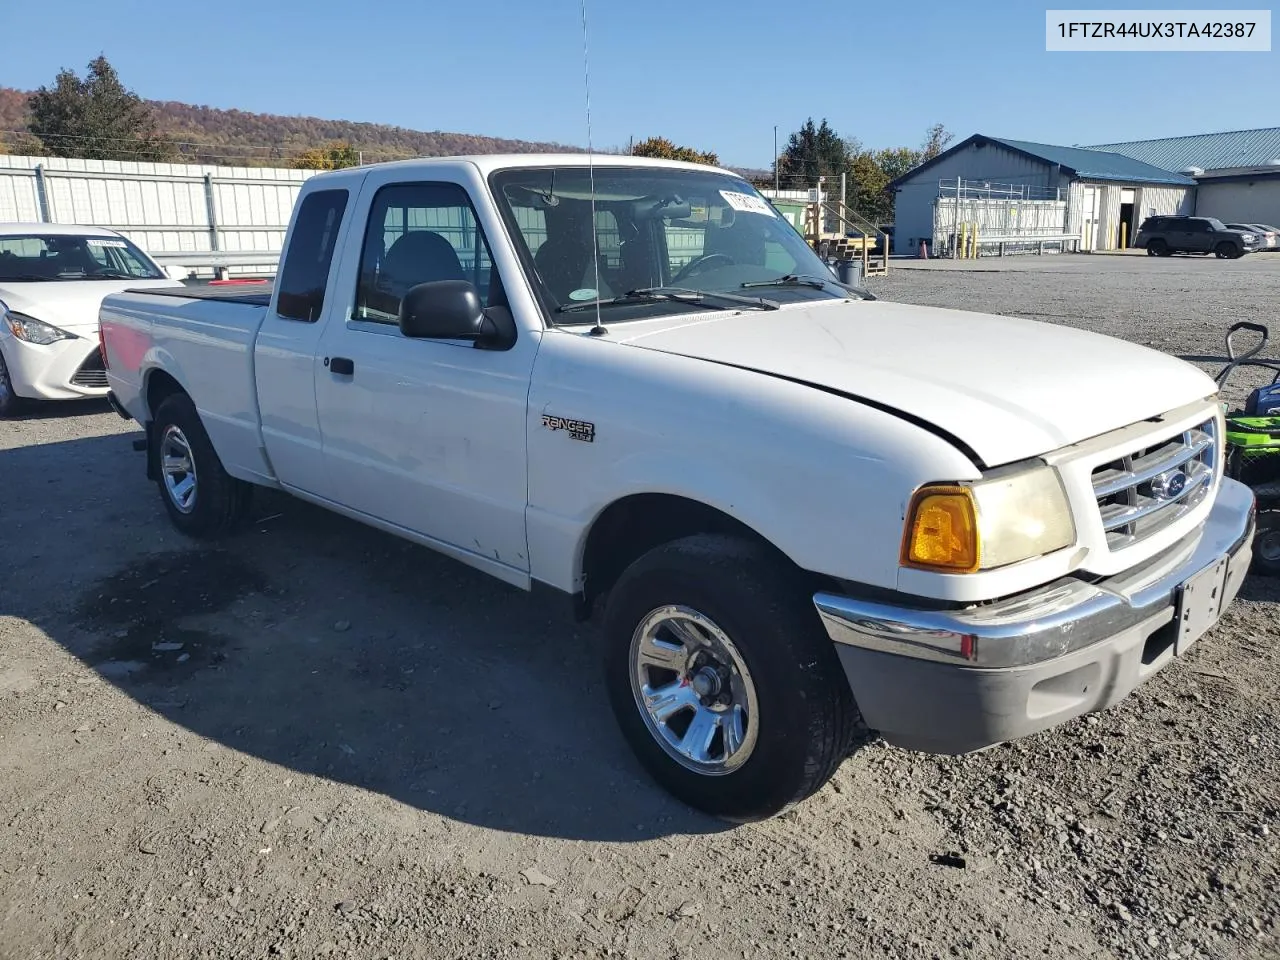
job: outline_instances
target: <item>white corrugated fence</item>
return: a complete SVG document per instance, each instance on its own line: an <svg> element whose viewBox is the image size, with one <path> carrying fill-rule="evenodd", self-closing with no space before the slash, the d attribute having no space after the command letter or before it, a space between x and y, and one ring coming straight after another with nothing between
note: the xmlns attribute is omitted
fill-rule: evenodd
<svg viewBox="0 0 1280 960"><path fill-rule="evenodd" d="M273 273L295 199L302 183L316 171L284 168L258 168L0 155L0 221L19 221L88 224L118 230L163 262L183 264L205 274L231 266L238 274Z"/></svg>

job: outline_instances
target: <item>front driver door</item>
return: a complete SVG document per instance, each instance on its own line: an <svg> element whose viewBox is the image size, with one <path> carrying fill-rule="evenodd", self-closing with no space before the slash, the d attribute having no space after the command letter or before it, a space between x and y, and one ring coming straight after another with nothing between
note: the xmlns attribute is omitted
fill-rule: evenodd
<svg viewBox="0 0 1280 960"><path fill-rule="evenodd" d="M471 342L407 338L398 328L399 303L405 292L418 283L452 278L475 283L486 307L502 309L503 291L482 224L459 171L457 180L398 182L392 169L371 174L359 202L366 213L354 222L366 224L359 258L339 281L350 288L351 305L344 316L332 316L322 336L316 369L316 398L326 464L340 504L520 572L529 570L524 521L527 490L525 444L527 395L537 340L531 331L519 331L514 346L504 350L476 349Z"/></svg>

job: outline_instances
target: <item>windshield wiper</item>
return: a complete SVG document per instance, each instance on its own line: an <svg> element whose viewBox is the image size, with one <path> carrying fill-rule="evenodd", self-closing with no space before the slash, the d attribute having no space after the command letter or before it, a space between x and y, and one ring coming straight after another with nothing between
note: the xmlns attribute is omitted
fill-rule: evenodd
<svg viewBox="0 0 1280 960"><path fill-rule="evenodd" d="M816 289L826 289L830 287L836 287L849 292L863 299L876 299L868 290L843 283L833 277L829 279L814 276L789 274L769 280L745 282L741 284L742 288L754 288L796 286L804 286Z"/></svg>
<svg viewBox="0 0 1280 960"><path fill-rule="evenodd" d="M784 286L807 286L819 289L824 289L828 286L829 282L816 277L789 274L769 280L745 282L740 285L744 289L765 287Z"/></svg>
<svg viewBox="0 0 1280 960"><path fill-rule="evenodd" d="M49 276L29 274L21 274L16 276L0 277L0 282L52 282L59 278Z"/></svg>
<svg viewBox="0 0 1280 960"><path fill-rule="evenodd" d="M775 310L780 308L779 303L760 297L741 296L733 294L672 287L652 287L633 290L620 296L564 305L556 309L558 313L577 312L598 307L628 302L671 301L699 304L705 302L709 305L719 302L719 309L729 309L733 306L745 306L761 309Z"/></svg>
<svg viewBox="0 0 1280 960"><path fill-rule="evenodd" d="M140 277L121 271L100 271L93 274L84 276L83 279L94 280L128 280L161 279L157 277Z"/></svg>

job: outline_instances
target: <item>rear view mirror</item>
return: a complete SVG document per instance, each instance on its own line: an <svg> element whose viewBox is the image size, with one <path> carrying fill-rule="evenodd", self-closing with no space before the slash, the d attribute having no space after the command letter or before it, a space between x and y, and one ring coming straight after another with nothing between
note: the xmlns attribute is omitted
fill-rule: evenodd
<svg viewBox="0 0 1280 960"><path fill-rule="evenodd" d="M406 337L441 339L478 339L491 331L478 291L471 282L459 280L444 280L418 284L408 290L401 301L399 316L399 328Z"/></svg>
<svg viewBox="0 0 1280 960"><path fill-rule="evenodd" d="M673 195L663 198L649 197L640 199L632 202L631 209L633 219L640 221L662 219L686 219L691 216L692 208L691 202Z"/></svg>

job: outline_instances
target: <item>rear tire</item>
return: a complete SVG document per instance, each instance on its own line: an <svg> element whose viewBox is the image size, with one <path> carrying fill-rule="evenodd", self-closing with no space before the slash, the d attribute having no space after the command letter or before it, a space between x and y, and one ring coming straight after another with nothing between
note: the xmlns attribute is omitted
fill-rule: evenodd
<svg viewBox="0 0 1280 960"><path fill-rule="evenodd" d="M197 539L212 539L230 532L244 516L250 503L253 486L228 475L210 441L192 401L185 393L174 393L162 402L153 421L151 440L158 448L155 452L160 497L173 524L180 532Z"/></svg>
<svg viewBox="0 0 1280 960"><path fill-rule="evenodd" d="M1254 573L1269 577L1280 577L1280 508L1275 507L1258 511L1257 526L1253 544L1253 561L1251 567Z"/></svg>
<svg viewBox="0 0 1280 960"><path fill-rule="evenodd" d="M616 721L642 765L659 785L693 808L735 823L766 819L793 807L823 786L865 732L833 644L823 630L800 576L761 546L726 535L697 535L659 546L632 563L611 591L605 608L605 681Z"/></svg>
<svg viewBox="0 0 1280 960"><path fill-rule="evenodd" d="M1167 257L1170 253L1167 242L1162 239L1152 239L1148 245L1148 255L1154 256Z"/></svg>

